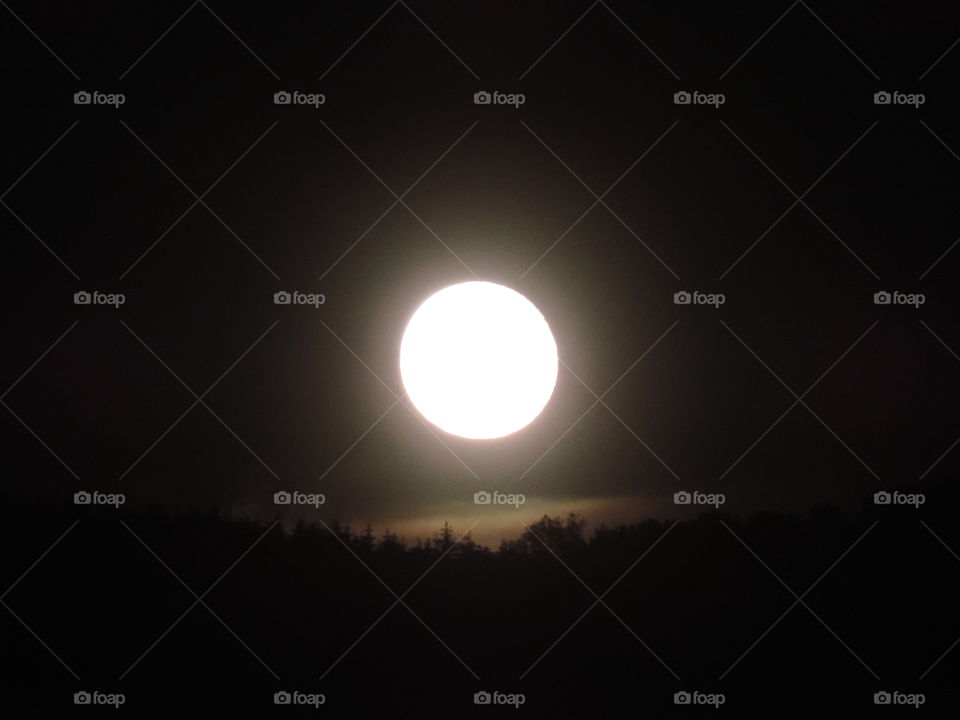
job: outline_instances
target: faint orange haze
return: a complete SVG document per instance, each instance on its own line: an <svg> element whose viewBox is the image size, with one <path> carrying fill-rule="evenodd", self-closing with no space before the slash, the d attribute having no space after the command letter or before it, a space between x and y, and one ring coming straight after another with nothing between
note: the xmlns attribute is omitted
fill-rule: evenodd
<svg viewBox="0 0 960 720"><path fill-rule="evenodd" d="M404 517L368 516L339 516L329 507L318 512L309 507L285 508L277 514L289 530L299 521L331 523L335 521L358 532L370 525L378 537L388 532L401 537L408 544L414 544L417 538L428 539L439 533L445 522L451 527L456 539L468 531L473 542L495 549L499 547L501 540L517 539L525 530L525 525L530 525L544 516L563 517L575 513L587 519L587 533L600 524L617 525L639 521L652 515L650 504L634 496L584 499L562 501L528 497L525 503L517 507L510 505L483 505L450 503L445 507L434 507L423 513ZM233 506L231 515L265 519L262 506Z"/></svg>

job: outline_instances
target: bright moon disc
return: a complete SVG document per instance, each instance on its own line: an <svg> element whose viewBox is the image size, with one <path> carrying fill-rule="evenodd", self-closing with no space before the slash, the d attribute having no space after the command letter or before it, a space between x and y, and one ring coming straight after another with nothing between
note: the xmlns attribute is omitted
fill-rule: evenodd
<svg viewBox="0 0 960 720"><path fill-rule="evenodd" d="M400 350L400 372L407 395L425 418L448 433L471 439L490 439L506 436L526 426L540 414L553 393L558 371L557 347L548 324L534 305L522 295L504 286L488 282L467 282L447 287L432 295L417 309L405 329Z"/></svg>

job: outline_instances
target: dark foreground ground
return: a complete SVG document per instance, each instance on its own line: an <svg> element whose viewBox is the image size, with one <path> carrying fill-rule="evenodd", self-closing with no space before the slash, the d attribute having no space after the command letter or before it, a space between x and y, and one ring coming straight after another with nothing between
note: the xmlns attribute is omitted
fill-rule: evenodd
<svg viewBox="0 0 960 720"><path fill-rule="evenodd" d="M2 574L5 606L0 618L5 705L56 711L72 709L74 692L123 693L123 711L138 716L171 709L276 712L274 692L323 694L324 705L314 712L345 718L370 707L409 715L479 717L515 708L474 705L475 692L523 693L522 712L547 717L608 717L624 708L654 713L713 710L675 707L674 692L722 693L727 713L758 709L784 716L820 711L872 712L875 692L923 693L924 708L956 706L960 653L948 652L959 636L960 563L954 491L928 487L922 508L865 506L853 517L824 506L803 517L765 515L741 518L712 513L688 522L649 520L627 527L588 529L576 518L541 520L522 538L491 552L446 528L429 541L406 544L335 526L301 526L294 529L219 518L4 501Z"/></svg>

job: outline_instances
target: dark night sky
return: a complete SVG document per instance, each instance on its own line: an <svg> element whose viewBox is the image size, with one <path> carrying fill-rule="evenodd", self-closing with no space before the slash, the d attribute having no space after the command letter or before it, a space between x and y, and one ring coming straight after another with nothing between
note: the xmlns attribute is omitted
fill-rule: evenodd
<svg viewBox="0 0 960 720"><path fill-rule="evenodd" d="M234 3L197 4L161 38L189 4L11 2L10 7L50 48L46 48L9 11L0 12L5 104L4 190L3 391L4 487L13 493L69 499L80 488L123 491L130 502L271 516L273 493L283 488L326 493L322 516L429 536L445 519L488 543L522 531L519 520L577 509L594 523L678 515L671 496L679 489L724 491L731 511L805 510L819 501L855 506L876 489L954 478L960 450L946 453L958 436L960 325L957 314L960 250L948 252L960 233L960 146L955 99L960 50L944 54L960 34L960 17L951 3L804 3L783 6L728 8L712 3L411 3L409 7L387 3L271 4L269 11ZM401 388L396 360L402 328L415 307L434 290L475 276L514 287L535 302L553 327L563 364L554 398L534 425L503 441L474 442L435 437L399 404L337 462L388 408ZM529 500L522 512L474 507L473 493L481 489L523 492ZM275 306L271 296L280 289L324 293L322 308ZM272 93L282 89L326 94L322 108L275 106ZM126 94L120 109L73 105L73 93L83 89ZM472 94L481 89L525 93L523 107L474 106ZM926 295L922 308L874 306L873 292L886 289ZM124 292L121 309L74 306L74 291ZM725 293L720 309L674 305L678 289ZM926 94L921 108L874 105L878 90ZM674 105L679 89L725 94L723 107ZM527 474L532 464L655 342L655 347ZM20 380L16 381L70 327L69 333ZM204 399L156 443L196 399Z"/></svg>

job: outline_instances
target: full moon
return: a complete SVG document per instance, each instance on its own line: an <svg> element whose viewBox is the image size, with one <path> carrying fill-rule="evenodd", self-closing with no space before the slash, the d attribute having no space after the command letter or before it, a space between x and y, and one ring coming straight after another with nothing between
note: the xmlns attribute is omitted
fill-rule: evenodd
<svg viewBox="0 0 960 720"><path fill-rule="evenodd" d="M400 348L400 372L405 391L416 408L426 419L448 433L469 439L492 439L505 436L524 428L539 415L552 395L558 374L557 347L549 326L540 311L523 295L502 285L478 281L452 285L433 294L416 310L405 329Z"/></svg>

